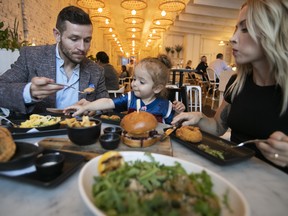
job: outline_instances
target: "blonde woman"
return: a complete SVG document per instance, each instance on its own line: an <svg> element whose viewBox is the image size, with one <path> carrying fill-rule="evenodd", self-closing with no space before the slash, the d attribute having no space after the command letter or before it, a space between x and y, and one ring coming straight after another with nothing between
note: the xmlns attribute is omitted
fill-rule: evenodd
<svg viewBox="0 0 288 216"><path fill-rule="evenodd" d="M237 75L233 76L227 84L224 96L224 100L213 118L208 118L201 113L181 113L173 119L172 124L174 124L181 119L186 119L183 125L197 125L203 130L219 136L224 134L228 128L231 128L231 141L238 143L246 140L259 138L268 140L265 142L257 142L256 146L252 145L246 146L255 149L257 157L275 166L288 174L288 108L288 28L287 24L288 20L288 0L248 0L242 7L239 15L234 34L231 40L234 55L237 66Z"/></svg>

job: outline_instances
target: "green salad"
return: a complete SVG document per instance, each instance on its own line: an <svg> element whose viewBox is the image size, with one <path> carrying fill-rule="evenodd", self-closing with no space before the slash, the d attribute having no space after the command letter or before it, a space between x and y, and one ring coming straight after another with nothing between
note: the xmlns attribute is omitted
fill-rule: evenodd
<svg viewBox="0 0 288 216"><path fill-rule="evenodd" d="M94 204L106 214L110 216L130 216L142 216L146 215L153 216L163 215L167 216L186 215L198 215L209 216L220 215L221 211L219 197L212 191L213 184L209 175L204 170L200 173L194 173L188 174L180 164L176 162L174 166L167 166L159 163L150 155L152 162L138 161L124 163L124 165L117 169L108 173L104 176L97 176L93 185L93 189Z"/></svg>

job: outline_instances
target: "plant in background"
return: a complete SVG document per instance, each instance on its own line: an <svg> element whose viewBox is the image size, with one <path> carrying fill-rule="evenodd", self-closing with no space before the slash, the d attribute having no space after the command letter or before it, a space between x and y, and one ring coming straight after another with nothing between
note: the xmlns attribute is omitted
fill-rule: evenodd
<svg viewBox="0 0 288 216"><path fill-rule="evenodd" d="M170 51L172 55L173 58L174 56L175 50L173 49L175 48L171 48L171 51Z"/></svg>
<svg viewBox="0 0 288 216"><path fill-rule="evenodd" d="M183 46L181 45L175 45L175 49L177 53L177 56L179 59L179 55L183 48Z"/></svg>
<svg viewBox="0 0 288 216"><path fill-rule="evenodd" d="M0 22L0 48L4 48L5 49L14 51L15 49L19 49L23 46L28 45L27 41L20 41L19 38L18 30L19 24L19 20L18 22L16 18L14 21L14 28L11 29L9 26L7 28L3 29L2 28L4 27L4 23L2 22Z"/></svg>
<svg viewBox="0 0 288 216"><path fill-rule="evenodd" d="M171 47L165 47L165 48L167 55L168 55L171 50Z"/></svg>

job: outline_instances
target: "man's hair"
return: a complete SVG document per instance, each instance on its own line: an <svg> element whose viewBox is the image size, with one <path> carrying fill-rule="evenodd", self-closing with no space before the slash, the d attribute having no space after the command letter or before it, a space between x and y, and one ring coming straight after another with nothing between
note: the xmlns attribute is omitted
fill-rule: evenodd
<svg viewBox="0 0 288 216"><path fill-rule="evenodd" d="M73 24L86 25L92 25L92 23L88 14L80 8L73 6L69 6L64 8L60 11L60 12L57 18L56 27L60 32L61 33L65 31L66 30L66 26L65 21L68 21Z"/></svg>
<svg viewBox="0 0 288 216"><path fill-rule="evenodd" d="M221 53L219 53L216 55L216 59L219 59L223 58L223 54Z"/></svg>
<svg viewBox="0 0 288 216"><path fill-rule="evenodd" d="M101 51L97 53L96 56L97 61L101 61L100 62L105 64L108 63L109 63L109 58L107 54L103 51Z"/></svg>

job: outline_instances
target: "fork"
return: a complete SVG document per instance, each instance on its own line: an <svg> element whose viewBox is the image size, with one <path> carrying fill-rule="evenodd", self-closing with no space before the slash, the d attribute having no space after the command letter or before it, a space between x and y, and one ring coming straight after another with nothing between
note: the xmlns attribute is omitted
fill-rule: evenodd
<svg viewBox="0 0 288 216"><path fill-rule="evenodd" d="M261 142L265 142L268 140L266 139L255 139L251 140L248 140L240 143L234 146L230 146L233 148L241 147L245 145L245 144L254 143Z"/></svg>
<svg viewBox="0 0 288 216"><path fill-rule="evenodd" d="M0 123L1 123L1 120L4 120L7 121L9 124L11 124L13 127L18 127L18 125L17 125L7 118L2 116L0 116ZM1 124L0 125L1 125Z"/></svg>
<svg viewBox="0 0 288 216"><path fill-rule="evenodd" d="M79 93L82 94L86 93L87 92L81 91L80 91L74 87L72 86L73 84L72 85L68 85L56 83L50 83L48 84L62 86L67 87L65 89L71 88L75 90Z"/></svg>

